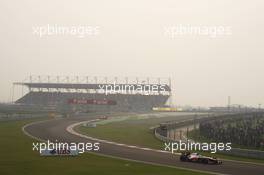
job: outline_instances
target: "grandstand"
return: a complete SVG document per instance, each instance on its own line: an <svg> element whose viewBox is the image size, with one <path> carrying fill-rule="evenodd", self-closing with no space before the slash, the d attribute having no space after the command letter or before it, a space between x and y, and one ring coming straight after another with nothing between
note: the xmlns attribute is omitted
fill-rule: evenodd
<svg viewBox="0 0 264 175"><path fill-rule="evenodd" d="M77 112L78 111L82 112L99 111L146 111L150 110L154 107L164 107L171 95L171 84L169 78L134 78L102 77L81 77L77 76L73 77L65 76L30 76L25 81L13 83L16 86L27 87L28 91L27 93L22 95L23 96L14 102L18 104L30 104L48 106L54 106L59 111Z"/></svg>

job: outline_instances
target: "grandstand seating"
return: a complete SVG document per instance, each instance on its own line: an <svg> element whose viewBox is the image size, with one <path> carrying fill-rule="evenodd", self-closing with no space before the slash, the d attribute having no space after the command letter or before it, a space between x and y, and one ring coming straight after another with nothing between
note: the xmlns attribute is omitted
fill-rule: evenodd
<svg viewBox="0 0 264 175"><path fill-rule="evenodd" d="M170 95L153 95L131 94L108 94L108 95L97 93L89 93L55 92L40 92L42 91L37 92L31 91L16 101L16 103L25 104L48 105L53 105L58 107L56 108L71 110L76 110L99 111L147 111L152 109L152 107L159 106L164 106ZM102 100L104 99L116 101L118 103L115 105L102 105L84 104L80 105L72 104L67 103L69 99L73 98L78 99L89 99Z"/></svg>

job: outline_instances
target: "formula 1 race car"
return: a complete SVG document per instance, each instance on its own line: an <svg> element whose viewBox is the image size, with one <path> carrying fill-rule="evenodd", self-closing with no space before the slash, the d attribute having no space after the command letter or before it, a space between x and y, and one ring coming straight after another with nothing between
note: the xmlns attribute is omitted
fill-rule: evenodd
<svg viewBox="0 0 264 175"><path fill-rule="evenodd" d="M182 161L191 162L201 163L208 164L222 164L222 161L218 159L217 158L204 156L198 153L183 152L180 157L181 162Z"/></svg>

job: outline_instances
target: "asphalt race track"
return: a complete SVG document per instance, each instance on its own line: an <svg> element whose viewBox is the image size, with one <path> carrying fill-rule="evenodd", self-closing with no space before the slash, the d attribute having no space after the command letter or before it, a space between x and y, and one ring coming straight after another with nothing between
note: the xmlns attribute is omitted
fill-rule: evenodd
<svg viewBox="0 0 264 175"><path fill-rule="evenodd" d="M165 165L178 167L191 169L203 171L208 171L221 174L244 175L250 175L248 174L257 175L264 175L264 165L258 164L244 163L233 161L223 161L223 165L209 165L201 164L186 162L179 162L179 156L166 153L157 152L149 150L144 150L136 148L132 148L109 144L110 143L100 143L100 150L96 152L102 154L117 157L134 160L157 164L161 164ZM79 118L67 118L50 120L43 122L33 124L26 127L24 129L27 133L35 137L45 140L55 141L56 140L59 142L89 142L94 143L94 141L89 139L80 137L72 134L66 131L66 128L70 125L79 122L94 119L97 117L95 116L91 117Z"/></svg>

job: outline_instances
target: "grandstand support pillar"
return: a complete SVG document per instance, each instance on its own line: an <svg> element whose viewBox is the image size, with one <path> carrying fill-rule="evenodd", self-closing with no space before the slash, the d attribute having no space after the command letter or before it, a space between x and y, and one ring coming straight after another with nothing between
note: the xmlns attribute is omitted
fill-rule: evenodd
<svg viewBox="0 0 264 175"><path fill-rule="evenodd" d="M86 83L89 84L89 76L86 76ZM86 89L87 93L90 93L90 90L88 89Z"/></svg>
<svg viewBox="0 0 264 175"><path fill-rule="evenodd" d="M95 75L94 80L96 85L98 81L98 79ZM97 89L96 88L95 92L98 93Z"/></svg>
<svg viewBox="0 0 264 175"><path fill-rule="evenodd" d="M30 83L32 83L32 75L30 75Z"/></svg>
<svg viewBox="0 0 264 175"><path fill-rule="evenodd" d="M157 78L158 82L159 87L161 85L161 81L160 78ZM158 88L158 95L160 95L160 90Z"/></svg>
<svg viewBox="0 0 264 175"><path fill-rule="evenodd" d="M169 85L170 89L169 96L170 96L169 99L169 106L172 107L172 86L171 79L169 76Z"/></svg>

